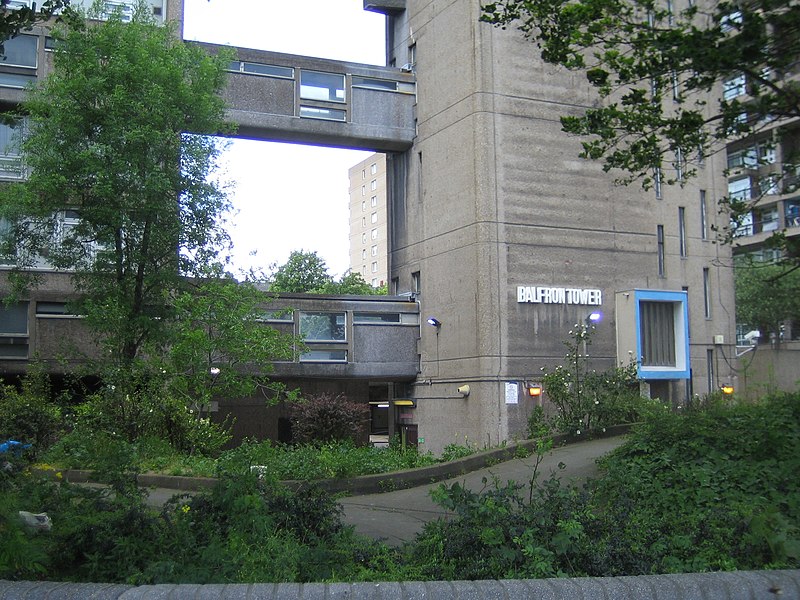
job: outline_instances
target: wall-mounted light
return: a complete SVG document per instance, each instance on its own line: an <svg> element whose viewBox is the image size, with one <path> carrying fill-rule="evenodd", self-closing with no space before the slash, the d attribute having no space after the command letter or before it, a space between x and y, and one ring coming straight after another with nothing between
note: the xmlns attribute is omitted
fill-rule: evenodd
<svg viewBox="0 0 800 600"><path fill-rule="evenodd" d="M724 395L732 395L734 392L734 388L732 385L728 384L724 384L719 387Z"/></svg>
<svg viewBox="0 0 800 600"><path fill-rule="evenodd" d="M438 330L441 326L442 324L439 320L434 317L429 317L426 322L430 325L434 327Z"/></svg>
<svg viewBox="0 0 800 600"><path fill-rule="evenodd" d="M540 397L542 393L542 385L527 383L526 386L527 394L532 397Z"/></svg>
<svg viewBox="0 0 800 600"><path fill-rule="evenodd" d="M598 323L602 320L603 314L599 311L594 311L588 315L585 319L585 323L587 327Z"/></svg>

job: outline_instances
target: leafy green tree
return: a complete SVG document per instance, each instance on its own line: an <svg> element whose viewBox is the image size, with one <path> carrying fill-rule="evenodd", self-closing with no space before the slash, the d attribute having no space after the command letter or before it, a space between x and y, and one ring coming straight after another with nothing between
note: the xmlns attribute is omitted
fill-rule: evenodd
<svg viewBox="0 0 800 600"><path fill-rule="evenodd" d="M681 10L674 10L674 3L649 0L501 0L483 5L482 20L502 27L515 26L538 46L542 60L582 73L604 101L601 105L561 119L564 131L584 137L582 156L603 161L604 168L621 173L620 180L627 183L639 179L646 188L654 184L654 173L664 173L665 181L673 184L694 174L693 162L720 150L730 141L747 138L766 127L800 118L800 85L793 76L800 53L800 5L789 0L757 0L741 3L724 0L707 5L690 2ZM724 198L723 205L731 210L735 222L751 209L753 202ZM794 262L800 261L800 246L785 237L781 241ZM783 159L789 174L794 174L800 155Z"/></svg>
<svg viewBox="0 0 800 600"><path fill-rule="evenodd" d="M16 276L30 275L30 268L45 262L58 269L71 271L86 323L98 334L112 359L128 363L139 357L144 346L168 342L165 336L175 311L174 300L186 285L184 277L199 275L229 245L222 219L230 204L222 190L208 178L219 152L213 134L231 130L224 120L225 105L219 94L223 85L227 55L212 56L179 40L171 27L157 27L140 4L130 23L122 23L118 14L101 23L73 22L54 55L54 71L29 95L22 108L29 126L21 147L29 173L28 181L2 189L0 215L7 221L3 259L15 265Z"/></svg>
<svg viewBox="0 0 800 600"><path fill-rule="evenodd" d="M386 285L376 288L367 283L359 273L348 271L337 281L330 282L323 287L320 293L326 294L347 295L385 295L387 292Z"/></svg>
<svg viewBox="0 0 800 600"><path fill-rule="evenodd" d="M250 396L259 391L266 392L275 388L264 379L272 369L272 362L276 360L289 360L293 359L294 339L262 324L264 293L250 282L241 283L230 279L217 278L206 280L179 294L175 300L176 317L170 337L171 343L164 355L164 371L167 375L170 393L194 408L199 414L206 409L214 396L229 398Z"/></svg>
<svg viewBox="0 0 800 600"><path fill-rule="evenodd" d="M301 293L318 293L323 287L332 282L332 278L328 272L326 262L315 252L291 251L288 261L283 265L276 268L270 278L270 292Z"/></svg>
<svg viewBox="0 0 800 600"><path fill-rule="evenodd" d="M337 281L329 274L326 262L315 252L306 252L302 250L291 252L289 259L284 265L275 268L270 280L270 291L277 292L341 295L372 295L387 294L386 287L375 288L368 284L359 273L348 271Z"/></svg>
<svg viewBox="0 0 800 600"><path fill-rule="evenodd" d="M767 263L750 263L742 259L737 261L734 267L736 299L736 314L737 322L746 324L753 329L758 329L766 339L772 333L779 335L782 323L788 320L800 321L800 269Z"/></svg>

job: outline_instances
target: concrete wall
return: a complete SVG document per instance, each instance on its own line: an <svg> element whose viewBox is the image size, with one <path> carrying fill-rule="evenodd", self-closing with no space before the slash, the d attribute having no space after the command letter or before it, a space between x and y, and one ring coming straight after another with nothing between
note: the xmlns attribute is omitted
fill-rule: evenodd
<svg viewBox="0 0 800 600"><path fill-rule="evenodd" d="M620 188L598 163L579 159L580 143L562 133L559 116L577 113L595 101L581 75L569 73L540 62L534 45L514 30L504 31L479 22L479 4L466 0L444 3L409 0L406 13L394 18L391 55L400 63L414 45L417 86L417 138L406 156L405 198L393 198L391 269L401 291L413 291L412 273L420 272L422 318L433 315L443 323L439 331L423 326L421 344L422 372L415 388L420 435L434 452L453 440L492 444L521 433L532 406L520 397L517 404L506 403L504 383L540 377L541 369L562 363L567 332L591 310L588 306L518 304L515 287L522 284L602 289L604 319L598 326L591 357L598 370L616 363L614 293L626 289L688 290L694 391L705 391L707 356L715 335L724 335L726 354L733 353L733 288L730 270L718 267L730 256L728 250L701 239L699 222L699 189L706 190L712 223L716 220L715 199L725 194L719 158L710 158L686 187L664 188L663 200L635 185ZM678 206L686 208L687 256L680 257L678 245ZM665 226L665 273L658 275L656 224ZM687 396L685 381L661 386L660 393L674 399ZM703 268L710 269L711 316L704 317ZM463 383L470 383L473 392L465 400L454 390ZM726 380L734 376L723 362L715 375Z"/></svg>

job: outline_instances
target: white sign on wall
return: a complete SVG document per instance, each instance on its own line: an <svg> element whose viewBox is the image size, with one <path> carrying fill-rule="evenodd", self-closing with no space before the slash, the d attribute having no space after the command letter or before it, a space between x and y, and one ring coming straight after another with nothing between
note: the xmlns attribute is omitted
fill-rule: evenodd
<svg viewBox="0 0 800 600"><path fill-rule="evenodd" d="M564 287L534 286L517 286L517 303L563 304L570 305L587 305L598 306L602 305L602 291L598 289L588 289Z"/></svg>

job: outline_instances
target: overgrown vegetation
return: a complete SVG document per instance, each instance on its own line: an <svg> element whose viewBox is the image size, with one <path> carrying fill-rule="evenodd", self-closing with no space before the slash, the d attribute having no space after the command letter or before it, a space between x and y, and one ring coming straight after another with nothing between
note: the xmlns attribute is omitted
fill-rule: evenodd
<svg viewBox="0 0 800 600"><path fill-rule="evenodd" d="M682 414L654 411L622 447L603 460L603 477L581 488L564 485L554 476L527 493L519 483L489 482L481 494L456 485L439 487L435 498L445 507L459 514L456 520L431 522L417 539L408 559L429 579L487 579L509 577L604 576L721 570L797 567L800 562L800 480L796 477L800 464L800 394L771 397L759 405L715 406Z"/></svg>
<svg viewBox="0 0 800 600"><path fill-rule="evenodd" d="M271 445L247 444L240 449L214 490L191 497L178 497L156 512L146 507L130 476L133 466L131 453L107 449L104 458L112 489L98 490L41 480L22 471L17 458L9 457L15 471L0 473L0 577L146 583L191 582L415 580L542 577L564 575L602 576L739 569L796 568L800 565L800 393L773 396L753 405L725 405L715 401L677 415L666 409L651 412L623 446L602 461L603 477L582 487L562 484L555 475L540 483L534 471L526 483L488 481L480 493L458 485L438 487L434 498L457 517L430 523L412 543L398 549L360 538L342 524L340 510L330 496L314 488L293 494L276 483L278 475L269 469L258 480L246 466L256 460L272 465ZM36 532L26 529L16 514L19 509L50 514L52 530Z"/></svg>
<svg viewBox="0 0 800 600"><path fill-rule="evenodd" d="M578 323L569 332L569 337L564 343L567 349L565 363L545 373L542 379L548 399L556 410L553 414L547 415L541 410L532 411L528 424L528 433L531 438L541 434L540 427L544 424L559 432L580 435L585 435L604 430L607 426L633 422L642 416L652 402L641 396L635 363L598 372L590 368L588 350L591 345L595 326Z"/></svg>

